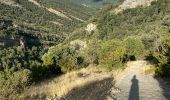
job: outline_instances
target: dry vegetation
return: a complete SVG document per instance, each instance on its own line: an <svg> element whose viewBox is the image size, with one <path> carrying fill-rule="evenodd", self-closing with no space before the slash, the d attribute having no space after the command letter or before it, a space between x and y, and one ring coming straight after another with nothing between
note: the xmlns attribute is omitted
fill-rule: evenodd
<svg viewBox="0 0 170 100"><path fill-rule="evenodd" d="M47 97L52 97L54 96L61 97L65 95L70 91L75 88L81 87L85 85L95 81L99 81L107 78L112 77L112 74L107 72L107 70L92 66L89 66L89 67L81 69L82 70L70 72L66 74L52 80L53 81L44 82L35 86L33 86L27 90L26 91L23 95L24 95L28 94L29 96L34 97L41 95L45 95Z"/></svg>
<svg viewBox="0 0 170 100"><path fill-rule="evenodd" d="M43 82L34 86L31 87L22 94L22 96L32 98L52 98L56 97L59 98L64 96L68 94L71 90L75 89L80 88L86 85L97 81L101 81L106 79L109 78L114 78L113 83L116 81L118 81L125 76L123 75L128 72L130 68L131 64L129 61L124 69L120 69L114 70L110 72L106 69L99 66L90 65L89 67L81 69L82 70L74 71L70 72L61 76L57 78L55 78L49 81ZM117 89L113 88L111 88L111 91L117 91Z"/></svg>
<svg viewBox="0 0 170 100"><path fill-rule="evenodd" d="M0 0L0 4L1 3L12 6L20 7L22 6L18 4L11 0Z"/></svg>
<svg viewBox="0 0 170 100"><path fill-rule="evenodd" d="M61 12L56 10L52 8L45 8L50 12L56 14L58 16L68 19L69 20L73 20L71 19L63 13L61 13Z"/></svg>
<svg viewBox="0 0 170 100"><path fill-rule="evenodd" d="M85 21L77 17L73 16L73 15L70 15L70 17L66 15L66 12L63 11L58 11L58 10L51 8L46 7L40 4L41 4L34 0L29 0L29 2L32 2L34 4L39 7L45 8L48 11L54 14L56 14L58 16L62 17L62 18L65 18L72 21L72 19L71 18L78 20L78 21L84 22ZM70 18L70 17L72 17ZM54 23L55 24L55 23Z"/></svg>
<svg viewBox="0 0 170 100"><path fill-rule="evenodd" d="M156 67L152 65L147 65L149 66L145 66L143 70L144 74L149 75L155 75L155 73Z"/></svg>

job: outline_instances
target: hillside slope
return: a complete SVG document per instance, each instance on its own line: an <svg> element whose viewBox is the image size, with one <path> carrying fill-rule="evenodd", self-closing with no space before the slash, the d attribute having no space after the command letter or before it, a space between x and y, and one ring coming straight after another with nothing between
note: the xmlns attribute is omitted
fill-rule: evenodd
<svg viewBox="0 0 170 100"><path fill-rule="evenodd" d="M45 31L45 33L47 33L50 38L57 37L54 35L60 35L61 37L65 37L81 23L88 19L92 14L94 11L94 9L75 4L75 3L67 1L63 1L57 0L58 1L50 0L52 1L40 0L42 1L34 0L16 0L18 1L12 0L0 0L0 13L1 19L11 20L14 22L15 26L29 27L35 30L41 30L39 32L41 35L45 35L44 34L40 32L41 31ZM53 42L58 42L56 41L50 41ZM43 41L47 41L49 40L45 40Z"/></svg>
<svg viewBox="0 0 170 100"><path fill-rule="evenodd" d="M81 23L86 22L92 14L93 15L96 11L96 9L90 7L86 7L78 3L72 1L66 0L0 0L0 89L0 97L7 99L12 99L18 95L29 85L34 82L35 83L55 75L61 74L66 69L62 69L56 64L49 65L43 62L46 57L43 55L48 51L49 47L56 45L64 41L69 35L73 30L81 26ZM69 52L64 54L71 56L65 59L71 59L76 61L71 53L77 53L76 52L68 49L62 50L60 51ZM53 57L54 62L58 62ZM74 45L77 41L73 42L73 46ZM85 43L81 42L82 46ZM80 56L80 61L80 63L82 59ZM62 61L61 64L65 64Z"/></svg>
<svg viewBox="0 0 170 100"><path fill-rule="evenodd" d="M86 7L85 12L77 6L73 6L74 2L68 1L63 2L60 0L36 0L36 2L32 0L18 0L15 2L21 6L11 6L5 3L0 3L0 13L2 17L0 21L0 42L0 65L0 86L0 94L3 97L10 97L12 93L21 93L22 90L32 82L36 82L45 78L49 78L51 76L76 70L92 65L96 65L99 69L103 68L109 71L119 69L123 69L127 61L139 59L147 59L155 65L155 75L165 77L170 77L170 34L170 0L160 0L149 2L149 5L132 7L122 10L121 13L115 13L115 9L119 7L119 5L111 5L103 9L79 27L78 23L83 23L79 20L86 20L87 16L89 16L88 7ZM20 86L22 88L12 88ZM4 91L9 88L11 89L8 91ZM14 42L14 46L10 45ZM24 82L20 82L21 79Z"/></svg>
<svg viewBox="0 0 170 100"><path fill-rule="evenodd" d="M170 2L167 0L160 0L151 2L151 1L146 0L143 6L136 6L136 8L132 7L125 9L120 13L115 13L115 10L120 6L109 6L108 8L104 9L90 19L84 26L73 31L65 41L59 45L51 47L47 53L43 56L44 63L49 64L53 64L51 60L55 59L60 62L65 62L65 64L59 63L59 65L63 71L71 70L68 65L71 63L73 67L71 68L78 68L81 66L88 64L95 64L99 65L104 66L109 69L120 68L125 62L129 60L142 59L150 59L155 61L158 69L157 74L161 75L165 75L166 72L168 76L168 72L163 69L159 69L161 64L161 66L169 66L169 59L169 29L170 24L169 23L170 17L169 12L170 14L170 5L169 7ZM58 55L61 53L68 54L66 55ZM72 59L68 59L71 55ZM61 59L56 57L61 56ZM166 68L169 70L169 67L163 67ZM69 50L74 51L70 53ZM79 61L80 57L81 59L80 64ZM46 61L48 57L48 63Z"/></svg>
<svg viewBox="0 0 170 100"><path fill-rule="evenodd" d="M126 0L120 5L119 6L119 7L115 9L115 12L118 13L124 10L131 8L135 8L139 6L143 6L144 7L149 6L152 4L150 3L156 0Z"/></svg>

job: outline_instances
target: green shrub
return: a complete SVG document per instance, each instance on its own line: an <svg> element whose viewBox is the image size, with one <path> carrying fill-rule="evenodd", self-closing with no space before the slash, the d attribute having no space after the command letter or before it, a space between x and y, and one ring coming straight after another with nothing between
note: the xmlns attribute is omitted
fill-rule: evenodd
<svg viewBox="0 0 170 100"><path fill-rule="evenodd" d="M64 46L59 45L55 47L54 47L47 52L44 56L43 59L44 65L46 65L48 67L53 67L50 65L54 65L53 66L61 68L61 71L64 72L65 72L78 69L81 68L81 67L86 65L86 63L83 57L83 55L82 57L79 53L78 55L78 51L77 51L73 48L72 48L67 45L62 45Z"/></svg>
<svg viewBox="0 0 170 100"><path fill-rule="evenodd" d="M165 36L167 37L163 38L161 42L162 42L160 46L159 45L159 49L160 49L158 54L156 55L155 56L159 62L157 66L158 66L157 69L156 74L160 76L166 77L170 77L170 72L169 74L170 70L170 36Z"/></svg>
<svg viewBox="0 0 170 100"><path fill-rule="evenodd" d="M28 86L31 80L31 71L27 69L22 70L15 72L14 73L10 71L10 70L6 68L5 70L0 72L0 97L5 98L12 98L11 96L15 97L15 96L23 91L26 86Z"/></svg>
<svg viewBox="0 0 170 100"><path fill-rule="evenodd" d="M144 46L142 42L139 38L133 37L129 37L125 39L124 42L126 50L126 54L132 56L137 56L137 57L144 54L141 54L145 52L143 52L144 50Z"/></svg>
<svg viewBox="0 0 170 100"><path fill-rule="evenodd" d="M157 68L156 72L156 76L167 77L169 78L170 76L170 72L169 74L170 70L170 65L168 64L162 64L164 65L159 65Z"/></svg>
<svg viewBox="0 0 170 100"><path fill-rule="evenodd" d="M153 46L155 46L155 42L157 38L157 35L152 34L150 35L143 35L141 39L144 46L145 51L154 52L155 47Z"/></svg>
<svg viewBox="0 0 170 100"><path fill-rule="evenodd" d="M97 52L98 47L99 49L100 43L97 39L93 39L95 40L90 40L87 47L84 51L85 52L84 55L87 62L91 64L99 64L98 58L99 60Z"/></svg>
<svg viewBox="0 0 170 100"><path fill-rule="evenodd" d="M101 44L101 46L98 51L99 59L99 64L104 65L108 67L110 69L118 67L121 67L123 59L123 57L125 53L125 49L123 45L120 41L112 40L108 40L110 41L106 41Z"/></svg>

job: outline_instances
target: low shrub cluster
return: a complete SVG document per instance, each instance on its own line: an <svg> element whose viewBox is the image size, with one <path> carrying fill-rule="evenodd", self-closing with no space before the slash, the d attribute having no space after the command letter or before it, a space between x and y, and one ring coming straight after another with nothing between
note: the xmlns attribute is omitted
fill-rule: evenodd
<svg viewBox="0 0 170 100"><path fill-rule="evenodd" d="M7 68L3 71L0 71L0 89L1 87L0 92L0 99L5 99L9 98L7 99L11 98L11 99L16 97L19 94L17 93L21 93L26 87L27 86L30 84L31 80L31 71L27 69L22 69L24 70L17 71L13 73Z"/></svg>

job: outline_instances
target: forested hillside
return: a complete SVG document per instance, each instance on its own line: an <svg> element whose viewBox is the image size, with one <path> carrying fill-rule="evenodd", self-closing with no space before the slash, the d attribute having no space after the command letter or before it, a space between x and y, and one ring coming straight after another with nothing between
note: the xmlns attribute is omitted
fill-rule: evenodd
<svg viewBox="0 0 170 100"><path fill-rule="evenodd" d="M134 7L128 7L118 12L116 11L121 5L111 5L101 10L97 14L93 15L96 9L95 8L82 5L78 2L73 2L70 0L15 0L12 2L9 0L4 1L0 0L0 76L0 88L1 86L0 95L3 97L11 98L15 95L22 92L30 83L39 81L53 75L64 73L86 67L91 64L111 70L122 68L126 62L130 60L143 59L149 60L151 62L156 65L156 75L166 77L170 77L170 56L169 52L170 48L170 0L159 0L151 2L146 6L142 5L138 5ZM88 19L92 15L94 16L88 20ZM96 2L100 2L98 0L94 0Z"/></svg>
<svg viewBox="0 0 170 100"><path fill-rule="evenodd" d="M11 4L9 3L13 0L4 0L8 2L4 3L3 4L3 0L0 3L1 11L0 9L1 18L11 20L14 22L15 26L19 26L31 28L36 30L40 30L39 34L43 36L41 37L47 37L54 38L58 36L65 37L76 27L78 26L78 24L86 20L92 15L93 9L88 8L80 5L77 5L71 2L66 1L68 2L58 0L56 1L52 1L52 0L47 2L46 0L42 1L27 0L18 0ZM41 31L45 31L48 36L44 35ZM48 39L43 42L50 42L50 40ZM16 4L17 6L12 6ZM53 41L51 42L55 42L57 41Z"/></svg>
<svg viewBox="0 0 170 100"><path fill-rule="evenodd" d="M56 64L61 67L62 71L68 71L74 69L81 68L82 65L94 64L101 65L107 68L112 69L117 68L123 66L124 63L129 60L142 59L152 60L156 65L156 69L157 75L169 77L168 71L170 70L169 65L169 15L170 11L169 6L170 2L167 0L160 0L151 2L150 6L140 6L136 8L129 9L125 9L118 13L115 13L118 6L110 6L97 14L88 22L89 23L71 33L67 40L61 44L51 48L44 56L43 62L48 65L53 65L55 60L58 61Z"/></svg>
<svg viewBox="0 0 170 100"><path fill-rule="evenodd" d="M46 0L42 1L26 0L0 0L0 88L1 86L0 95L0 99L3 99L3 97L8 98L13 94L16 94L20 92L27 86L34 81L40 80L47 76L50 76L57 73L57 74L62 72L54 69L58 69L57 67L53 69L44 65L43 66L42 58L43 54L47 51L50 46L55 45L63 41L67 37L69 33L77 27L83 22L87 20L94 12L94 10L90 8L84 7L68 1L54 0L47 2Z"/></svg>
<svg viewBox="0 0 170 100"><path fill-rule="evenodd" d="M2 88L0 91L0 97L11 98L15 96L23 90L27 86L31 83L39 81L47 77L58 74L62 73L60 66L56 65L50 65L43 63L44 55L48 50L50 46L56 45L64 41L68 37L71 32L77 28L81 27L81 24L88 20L98 9L91 7L87 7L81 4L80 1L64 0L0 0L0 87ZM54 62L57 62L54 58ZM74 52L73 50L69 52Z"/></svg>

